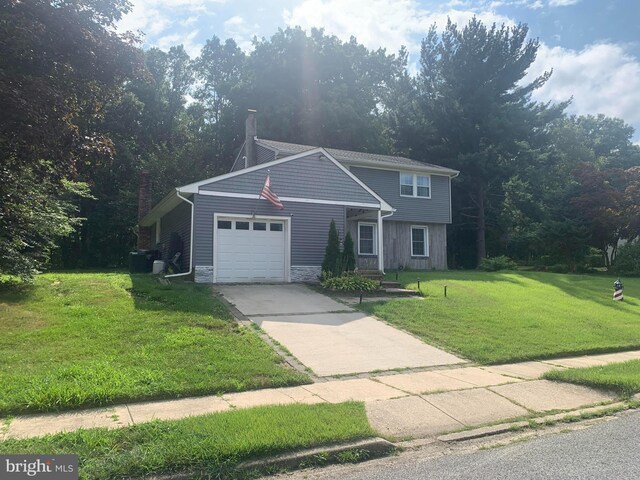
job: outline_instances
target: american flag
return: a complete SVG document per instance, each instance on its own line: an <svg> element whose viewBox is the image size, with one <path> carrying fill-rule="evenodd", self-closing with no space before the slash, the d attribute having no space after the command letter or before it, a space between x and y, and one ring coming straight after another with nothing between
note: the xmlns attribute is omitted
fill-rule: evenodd
<svg viewBox="0 0 640 480"><path fill-rule="evenodd" d="M260 195L260 198L264 198L270 202L275 206L280 209L285 209L282 203L278 197L275 193L271 191L271 186L270 177L271 176L267 175L264 186Z"/></svg>

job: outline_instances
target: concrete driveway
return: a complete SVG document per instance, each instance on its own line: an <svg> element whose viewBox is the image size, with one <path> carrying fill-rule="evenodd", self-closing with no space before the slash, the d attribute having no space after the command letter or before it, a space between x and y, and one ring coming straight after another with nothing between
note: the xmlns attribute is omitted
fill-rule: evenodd
<svg viewBox="0 0 640 480"><path fill-rule="evenodd" d="M218 287L218 291L241 312L262 328L270 336L286 347L302 363L319 376L341 375L393 369L424 367L464 363L462 359L424 343L416 338L321 294L303 285L287 284L283 285L231 285Z"/></svg>

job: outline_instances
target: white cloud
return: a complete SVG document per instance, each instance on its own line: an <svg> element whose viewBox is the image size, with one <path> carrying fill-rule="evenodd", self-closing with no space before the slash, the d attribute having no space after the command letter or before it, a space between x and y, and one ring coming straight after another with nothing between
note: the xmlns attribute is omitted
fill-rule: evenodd
<svg viewBox="0 0 640 480"><path fill-rule="evenodd" d="M253 47L251 39L258 34L259 29L259 25L255 24L251 25L248 24L243 17L236 15L226 20L223 25L225 36L233 38L241 49L245 51L251 51Z"/></svg>
<svg viewBox="0 0 640 480"><path fill-rule="evenodd" d="M553 7L557 7L568 6L573 5L579 3L580 0L549 0L549 6Z"/></svg>
<svg viewBox="0 0 640 480"><path fill-rule="evenodd" d="M203 46L201 43L197 43L195 40L200 31L194 30L186 34L172 34L161 37L157 39L154 46L155 46L162 50L167 51L173 46L178 45L182 45L191 58L194 58L199 55Z"/></svg>
<svg viewBox="0 0 640 480"><path fill-rule="evenodd" d="M580 51L543 45L539 48L538 57L529 74L529 80L546 70L553 68L553 73L549 81L540 89L534 93L536 99L544 101L551 100L555 102L563 101L573 96L573 102L569 109L569 113L584 114L594 114L599 113L624 119L628 123L640 127L640 60L631 55L622 44L601 43L588 46ZM640 131L636 131L636 140L640 139Z"/></svg>
<svg viewBox="0 0 640 480"><path fill-rule="evenodd" d="M415 0L305 0L291 10L283 10L283 19L288 26L301 26L304 30L313 27L324 28L327 33L335 35L344 40L348 40L351 36L355 36L359 42L370 48L384 47L391 52L396 52L401 45L405 45L410 52L418 53L420 41L425 35L431 25L436 23L440 29L445 27L448 18L459 25L465 24L475 15L486 24L498 23L515 24L510 19L491 11L484 11L468 8L466 3L454 0L442 10L430 11L421 8ZM464 6L465 10L454 8Z"/></svg>

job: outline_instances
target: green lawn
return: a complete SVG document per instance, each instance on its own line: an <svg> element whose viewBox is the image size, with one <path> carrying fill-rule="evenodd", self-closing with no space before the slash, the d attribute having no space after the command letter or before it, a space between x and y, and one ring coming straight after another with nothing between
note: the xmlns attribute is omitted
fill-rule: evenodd
<svg viewBox="0 0 640 480"><path fill-rule="evenodd" d="M198 472L205 478L234 478L234 466L247 459L278 454L287 451L370 437L375 434L368 423L363 404L350 402L342 404L295 405L263 407L219 413L173 421L157 421L114 430L92 429L23 440L7 440L0 443L0 454L78 454L80 459L80 478L95 480L138 477L184 471Z"/></svg>
<svg viewBox="0 0 640 480"><path fill-rule="evenodd" d="M568 275L533 272L502 272L453 271L449 272L401 272L399 280L410 288L417 288L417 277L421 278L421 287L426 296L425 300L395 300L384 303L363 304L364 309L422 338L426 341L481 363L497 363L640 348L640 279L624 279L625 302L615 302L611 299L615 277L594 275ZM443 285L448 286L447 299L443 294ZM396 278L393 272L387 279Z"/></svg>
<svg viewBox="0 0 640 480"><path fill-rule="evenodd" d="M614 390L625 396L630 396L636 393L640 392L640 360L633 360L625 362L609 364L609 365L584 368L575 368L563 370L554 370L546 373L544 377L548 379L584 385L607 390Z"/></svg>
<svg viewBox="0 0 640 480"><path fill-rule="evenodd" d="M53 273L37 276L34 285L20 288L5 285L0 292L0 415L111 404L123 401L217 393L307 383L308 377L284 366L281 358L250 329L240 327L233 321L225 307L213 298L209 287L184 283L163 286L149 275L131 275L119 273Z"/></svg>

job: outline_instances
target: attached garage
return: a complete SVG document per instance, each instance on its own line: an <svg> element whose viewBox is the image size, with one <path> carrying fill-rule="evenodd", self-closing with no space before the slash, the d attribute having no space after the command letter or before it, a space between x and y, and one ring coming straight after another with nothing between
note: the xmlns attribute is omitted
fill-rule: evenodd
<svg viewBox="0 0 640 480"><path fill-rule="evenodd" d="M282 282L289 281L290 236L289 218L283 217L242 216L220 215L216 214L214 220L214 281L222 283L267 282Z"/></svg>

